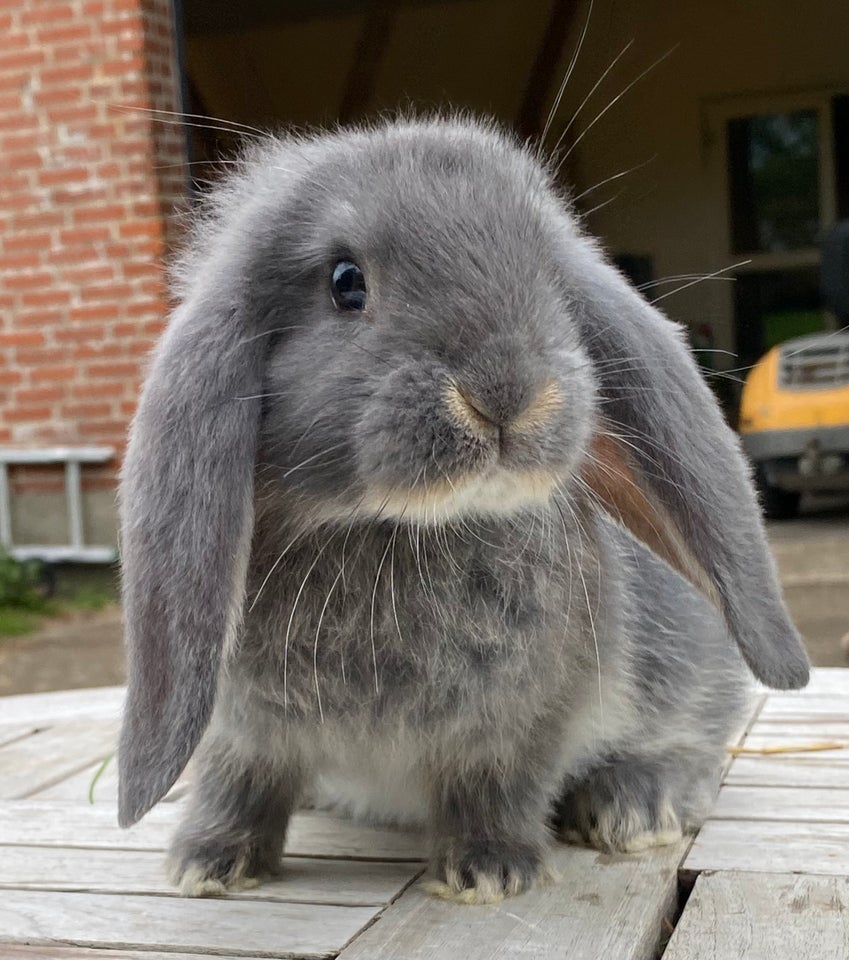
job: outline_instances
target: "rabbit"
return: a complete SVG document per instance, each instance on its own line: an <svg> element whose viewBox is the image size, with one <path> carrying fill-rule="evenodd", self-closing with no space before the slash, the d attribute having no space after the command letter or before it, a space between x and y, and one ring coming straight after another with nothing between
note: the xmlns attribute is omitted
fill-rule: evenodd
<svg viewBox="0 0 849 960"><path fill-rule="evenodd" d="M805 686L809 662L782 600L747 465L676 325L647 303L609 262L538 152L487 121L454 116L383 121L369 127L268 138L249 149L204 202L175 280L176 308L154 354L129 438L119 491L129 684L119 751L119 822L132 825L162 798L194 756L192 798L168 854L173 878L185 895L221 894L279 871L289 817L308 797L372 819L425 824L431 842L432 893L463 903L491 903L544 882L552 836L625 853L675 841L701 823L716 791L727 740L744 715L750 673L778 690Z"/></svg>

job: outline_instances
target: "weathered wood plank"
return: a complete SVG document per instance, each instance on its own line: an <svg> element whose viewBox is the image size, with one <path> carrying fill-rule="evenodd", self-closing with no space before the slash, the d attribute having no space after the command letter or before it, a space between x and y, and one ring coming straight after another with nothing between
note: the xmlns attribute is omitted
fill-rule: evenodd
<svg viewBox="0 0 849 960"><path fill-rule="evenodd" d="M106 950L77 947L37 946L12 944L3 944L3 960L198 960L198 954L170 953L129 950ZM236 957L228 955L215 954L215 960L262 960L255 957Z"/></svg>
<svg viewBox="0 0 849 960"><path fill-rule="evenodd" d="M841 760L831 753L810 753L759 755L745 754L737 756L725 775L724 782L732 785L745 786L807 787L814 788L849 788L849 752L838 750ZM746 746L750 745L751 740L746 740ZM820 738L810 738L811 742Z"/></svg>
<svg viewBox="0 0 849 960"><path fill-rule="evenodd" d="M27 799L52 800L65 800L89 803L89 794L95 777L102 766L102 762L96 762L82 770L55 783L29 794ZM114 810L116 806L118 793L118 766L112 758L96 781L92 795L93 803L111 805ZM172 802L184 796L189 787L185 774L164 798L162 802Z"/></svg>
<svg viewBox="0 0 849 960"><path fill-rule="evenodd" d="M118 732L118 721L100 717L97 721L85 720L59 723L23 739L14 741L0 748L0 799L12 799L24 797L78 771L96 761L102 759L114 750Z"/></svg>
<svg viewBox="0 0 849 960"><path fill-rule="evenodd" d="M849 956L849 879L843 878L777 876L751 873L722 873L699 878L664 954L664 960L786 960L844 960Z"/></svg>
<svg viewBox="0 0 849 960"><path fill-rule="evenodd" d="M773 698L790 698L795 699L800 697L830 695L836 694L845 696L849 695L849 669L842 667L812 668L809 684L803 690L788 692L774 691L759 684L755 687Z"/></svg>
<svg viewBox="0 0 849 960"><path fill-rule="evenodd" d="M784 873L849 875L849 823L795 823L772 821L708 820L697 836L682 868L685 873L726 870Z"/></svg>
<svg viewBox="0 0 849 960"><path fill-rule="evenodd" d="M118 828L115 809L111 805L32 800L0 803L0 844L159 851L165 850L184 810L183 803L161 804L149 813L142 822L126 830ZM290 826L287 853L293 856L311 856L376 860L413 860L425 858L423 837L415 833L370 827L318 813L305 812L294 815Z"/></svg>
<svg viewBox="0 0 849 960"><path fill-rule="evenodd" d="M48 724L39 725L34 723L25 723L23 724L3 724L0 728L0 747L13 742L21 740L38 732L50 725Z"/></svg>
<svg viewBox="0 0 849 960"><path fill-rule="evenodd" d="M5 888L144 895L153 894L177 895L177 891L166 877L164 855L160 852L14 846L0 847L0 888ZM230 894L233 898L362 906L387 904L424 869L421 863L391 863L285 857L283 876L252 889Z"/></svg>
<svg viewBox="0 0 849 960"><path fill-rule="evenodd" d="M220 900L133 896L116 897L108 895L6 890L0 898L0 943L62 944L124 948L137 947L193 953L221 953L265 957L325 957L338 951L373 918L378 908L265 902L230 899Z"/></svg>
<svg viewBox="0 0 849 960"><path fill-rule="evenodd" d="M750 738L771 738L773 743L780 739L792 745L798 741L805 742L811 742L827 740L849 744L849 721L816 721L808 724L803 721L759 720L753 726L750 733ZM754 745L747 741L747 746Z"/></svg>
<svg viewBox="0 0 849 960"><path fill-rule="evenodd" d="M503 960L561 957L577 960L643 960L655 956L664 918L673 913L677 897L676 869L686 845L681 844L632 856L609 856L578 848L559 848L552 861L562 876L558 883L491 906L461 906L429 897L418 884L411 888L341 954L339 960L433 960L437 958L462 958L466 960Z"/></svg>
<svg viewBox="0 0 849 960"><path fill-rule="evenodd" d="M105 687L35 694L28 694L0 697L0 724L25 723L45 724L58 721L75 720L85 717L103 717L114 719L120 717L125 694L125 687Z"/></svg>
<svg viewBox="0 0 849 960"><path fill-rule="evenodd" d="M849 788L823 788L817 789L802 787L743 787L724 785L710 814L710 819L787 821L794 822L830 822L849 823Z"/></svg>
<svg viewBox="0 0 849 960"><path fill-rule="evenodd" d="M849 696L845 693L814 695L803 695L799 693L768 696L759 716L759 720L773 720L792 721L804 723L835 722L849 722Z"/></svg>

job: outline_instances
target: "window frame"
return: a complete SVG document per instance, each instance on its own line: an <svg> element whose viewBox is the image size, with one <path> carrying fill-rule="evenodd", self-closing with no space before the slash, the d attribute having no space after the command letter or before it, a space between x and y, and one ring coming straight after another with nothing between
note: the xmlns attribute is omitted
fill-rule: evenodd
<svg viewBox="0 0 849 960"><path fill-rule="evenodd" d="M795 92L727 97L709 104L707 110L707 141L719 147L716 151L717 193L723 203L722 242L725 256L739 261L746 260L735 268L735 272L766 272L820 265L820 247L816 245L778 252L745 251L734 253L731 208L731 188L729 163L728 122L735 119L808 110L817 113L819 157L818 161L819 224L821 232L835 223L837 212L836 181L833 144L832 98L846 92L843 87L829 87Z"/></svg>

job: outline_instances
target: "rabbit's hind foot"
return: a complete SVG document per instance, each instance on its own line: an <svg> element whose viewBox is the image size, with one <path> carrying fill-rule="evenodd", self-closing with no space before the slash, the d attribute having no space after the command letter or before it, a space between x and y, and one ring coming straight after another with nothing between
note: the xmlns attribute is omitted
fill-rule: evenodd
<svg viewBox="0 0 849 960"><path fill-rule="evenodd" d="M718 784L718 768L698 770L691 764L670 764L632 757L604 764L566 792L556 805L553 822L558 837L565 842L586 844L606 852L638 853L649 848L677 843L685 834L695 831L702 822Z"/></svg>

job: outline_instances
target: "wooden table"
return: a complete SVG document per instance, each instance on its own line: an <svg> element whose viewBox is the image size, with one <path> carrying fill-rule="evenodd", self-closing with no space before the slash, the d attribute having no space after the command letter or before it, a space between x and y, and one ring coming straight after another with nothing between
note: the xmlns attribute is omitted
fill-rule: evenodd
<svg viewBox="0 0 849 960"><path fill-rule="evenodd" d="M574 847L559 847L552 858L563 879L555 885L490 907L463 907L430 898L420 889L424 844L418 835L363 827L319 813L303 812L293 820L283 879L224 899L188 900L177 897L163 875L163 852L180 812L185 785L179 785L142 823L125 832L116 827L114 763L106 768L89 803L89 786L99 765L114 749L123 690L114 688L1 698L0 712L0 960L197 960L198 955L230 958L339 957L343 960L422 960L426 958L567 958L571 960L683 960L838 960L849 955L849 669L816 670L811 686L799 694L757 694L752 723L740 742L747 751L831 741L848 748L820 752L740 753L731 760L713 813L696 840L634 856L608 855Z"/></svg>

